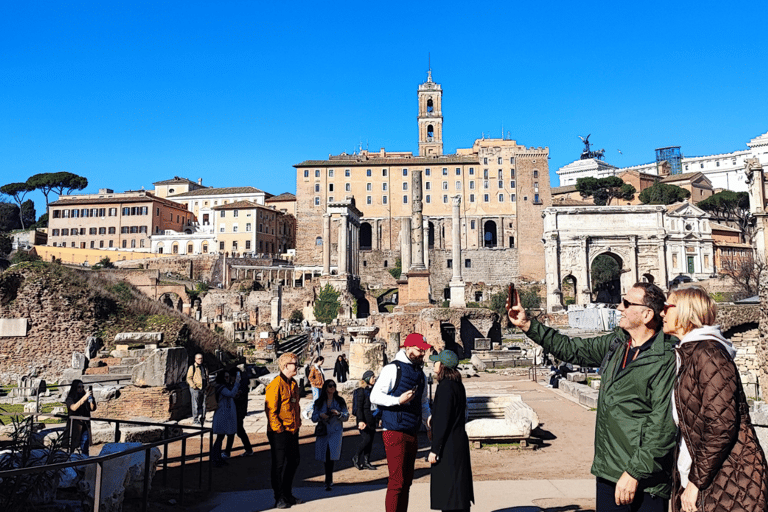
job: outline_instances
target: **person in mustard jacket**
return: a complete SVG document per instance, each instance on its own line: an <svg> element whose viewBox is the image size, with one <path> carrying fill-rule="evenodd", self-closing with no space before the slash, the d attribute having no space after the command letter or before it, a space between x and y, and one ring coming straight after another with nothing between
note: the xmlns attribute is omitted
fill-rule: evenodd
<svg viewBox="0 0 768 512"><path fill-rule="evenodd" d="M266 387L265 398L265 411L268 421L267 435L271 450L271 481L275 499L275 507L281 509L303 502L292 494L293 479L300 461L299 444L299 429L301 425L298 385L294 379L297 373L298 358L294 353L285 353L277 359L280 374Z"/></svg>

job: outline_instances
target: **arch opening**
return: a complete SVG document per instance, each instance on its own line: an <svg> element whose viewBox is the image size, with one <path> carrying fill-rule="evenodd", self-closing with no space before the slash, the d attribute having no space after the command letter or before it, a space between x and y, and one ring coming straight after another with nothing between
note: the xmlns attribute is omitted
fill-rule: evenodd
<svg viewBox="0 0 768 512"><path fill-rule="evenodd" d="M372 250L372 228L369 222L363 222L360 226L360 230L359 234L360 238L360 250Z"/></svg>
<svg viewBox="0 0 768 512"><path fill-rule="evenodd" d="M497 246L497 229L495 221L489 220L484 223L484 229L483 246L486 247L492 248Z"/></svg>
<svg viewBox="0 0 768 512"><path fill-rule="evenodd" d="M621 285L620 278L622 273L623 261L619 256L613 253L607 252L595 257L590 267L591 275L591 288L595 302L613 304L617 304L621 299Z"/></svg>

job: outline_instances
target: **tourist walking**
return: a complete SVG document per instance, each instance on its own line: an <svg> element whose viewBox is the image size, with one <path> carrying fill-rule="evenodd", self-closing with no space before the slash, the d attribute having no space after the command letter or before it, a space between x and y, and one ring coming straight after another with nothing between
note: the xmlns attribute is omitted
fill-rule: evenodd
<svg viewBox="0 0 768 512"><path fill-rule="evenodd" d="M340 460L343 431L343 423L350 417L345 401L338 393L336 382L331 379L327 379L322 386L320 397L315 401L312 416L312 421L318 424L315 431L316 438L315 443L315 459L324 463L326 491L332 491L333 479L334 461Z"/></svg>
<svg viewBox="0 0 768 512"><path fill-rule="evenodd" d="M339 383L343 383L347 381L347 376L349 372L349 366L343 353L337 357L337 359L334 367L333 376Z"/></svg>
<svg viewBox="0 0 768 512"><path fill-rule="evenodd" d="M321 396L320 391L325 380L325 375L322 366L324 359L321 355L314 360L311 369L310 367L309 379L312 391L313 402L317 400Z"/></svg>
<svg viewBox="0 0 768 512"><path fill-rule="evenodd" d="M376 380L374 372L369 370L362 375L361 386L355 389L353 396L354 413L356 417L357 427L360 434L356 452L352 459L354 466L359 470L367 469L370 470L376 470L377 468L371 464L370 460L376 429L380 416L380 410L371 404L370 395Z"/></svg>
<svg viewBox="0 0 768 512"><path fill-rule="evenodd" d="M82 380L77 379L72 381L69 391L65 400L65 404L67 411L69 417L85 417L90 418L91 412L97 409L91 386L86 390ZM73 453L75 449L79 449L83 455L89 456L89 450L92 440L91 424L89 419L70 419L68 421L67 430L64 435L65 442L67 442L69 453Z"/></svg>
<svg viewBox="0 0 768 512"><path fill-rule="evenodd" d="M469 511L474 499L472 473L470 459L469 442L465 429L467 406L466 392L462 382L461 375L457 369L459 362L457 355L452 350L443 350L437 355L431 355L429 359L435 362L434 371L438 383L434 397L431 422L432 438L431 450L428 456L428 462L432 464L430 488L431 509L445 511Z"/></svg>
<svg viewBox="0 0 768 512"><path fill-rule="evenodd" d="M663 329L665 333L678 337L680 341L676 349L678 373L672 396L673 417L680 430L673 482L672 512L728 512L735 511L754 512L768 510L768 466L749 416L749 409L738 370L734 362L736 350L715 325L717 309L716 304L704 289L696 287L671 290L665 305Z"/></svg>
<svg viewBox="0 0 768 512"><path fill-rule="evenodd" d="M241 381L240 373L235 371L236 377L233 378L229 371L221 371L216 375L215 390L218 406L214 414L212 424L212 432L216 437L211 452L211 457L215 466L220 467L227 464L222 455L221 449L224 438L227 437L227 446L231 447L237 428L237 416L234 398L238 391Z"/></svg>
<svg viewBox="0 0 768 512"><path fill-rule="evenodd" d="M236 424L237 428L236 433L244 448L243 456L249 456L253 455L252 445L248 436L244 428L244 419L247 415L249 386L247 382L242 382L233 398L236 414ZM225 453L227 457L230 457L234 439L234 436L228 436ZM233 381L241 374L237 368L230 369L230 380Z"/></svg>
<svg viewBox="0 0 768 512"><path fill-rule="evenodd" d="M292 494L293 478L300 462L299 441L299 429L301 425L299 402L299 388L294 379L297 373L298 360L296 355L289 352L281 355L277 361L280 374L266 387L265 398L265 411L268 422L267 436L270 444L271 464L271 482L275 500L275 507L283 509L302 502Z"/></svg>
<svg viewBox="0 0 768 512"><path fill-rule="evenodd" d="M193 424L198 425L204 424L206 412L205 409L205 399L209 378L208 372L203 363L203 353L197 353L194 358L194 362L189 368L186 376L186 380L189 386L192 409L192 416Z"/></svg>
<svg viewBox="0 0 768 512"><path fill-rule="evenodd" d="M590 338L569 338L529 317L520 304L519 294L514 289L506 304L509 320L531 339L557 358L581 366L600 367L602 382L597 407L595 430L595 452L591 473L596 476L596 511L659 512L667 510L671 489L671 476L676 435L669 398L675 378L674 338L662 332L661 314L664 308L665 297L661 289L651 283L637 283L627 291L618 307L621 316L618 327L611 334Z"/></svg>
<svg viewBox="0 0 768 512"><path fill-rule="evenodd" d="M418 450L418 433L422 423L427 423L430 417L430 410L423 366L425 353L432 348L421 334L413 333L407 336L403 348L397 353L393 362L384 366L371 392L371 402L382 409L383 438L386 454L389 474L385 504L385 512L404 512L408 510L409 492L413 479L416 457Z"/></svg>

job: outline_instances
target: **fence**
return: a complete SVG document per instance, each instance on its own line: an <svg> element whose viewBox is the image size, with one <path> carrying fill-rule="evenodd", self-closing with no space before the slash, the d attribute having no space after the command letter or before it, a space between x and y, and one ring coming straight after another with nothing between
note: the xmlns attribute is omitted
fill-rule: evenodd
<svg viewBox="0 0 768 512"><path fill-rule="evenodd" d="M208 490L212 490L212 471L211 448L213 444L213 434L211 428L194 426L170 425L163 423L107 418L81 417L72 417L64 415L48 415L32 414L35 420L40 416L54 417L67 419L69 428L72 420L85 420L106 422L115 425L115 442L119 442L120 436L120 426L128 424L134 425L163 427L163 439L124 451L102 456L93 457L83 460L22 468L4 471L0 471L0 481L12 477L43 472L59 470L72 467L96 464L96 469L93 512L99 512L101 493L103 464L107 461L142 451L145 451L145 460L142 503L141 512L147 512L149 489L150 449L162 446L163 455L161 460L163 485L167 484L168 452L168 445L180 441L181 445L178 504L182 506L184 497L184 475L187 456L186 451L188 439L200 435L200 446L199 453L191 456L193 459L199 456L198 475L198 487L202 489L203 485L203 459L208 456ZM183 433L179 436L169 437L169 431L170 427L193 430L193 433ZM209 437L208 451L203 451L204 438L207 433ZM19 415L11 413L0 413L0 415ZM72 432L70 428L66 431Z"/></svg>

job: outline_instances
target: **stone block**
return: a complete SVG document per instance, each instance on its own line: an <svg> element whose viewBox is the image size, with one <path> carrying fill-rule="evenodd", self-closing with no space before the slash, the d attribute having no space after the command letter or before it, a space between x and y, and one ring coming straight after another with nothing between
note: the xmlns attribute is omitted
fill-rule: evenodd
<svg viewBox="0 0 768 512"><path fill-rule="evenodd" d="M24 412L27 413L36 413L37 411L37 403L35 402L29 402L24 404Z"/></svg>
<svg viewBox="0 0 768 512"><path fill-rule="evenodd" d="M750 414L751 420L754 426L759 426L768 427L768 405L764 404L759 404ZM768 445L761 445L767 447Z"/></svg>
<svg viewBox="0 0 768 512"><path fill-rule="evenodd" d="M488 419L482 418L467 422L465 426L467 436L471 439L479 438L494 439L502 439L506 437L529 437L531 432L531 427L530 420L524 420L517 424L511 424L504 419Z"/></svg>
<svg viewBox="0 0 768 512"><path fill-rule="evenodd" d="M768 427L755 426L758 441L761 447L765 447L768 446Z"/></svg>
<svg viewBox="0 0 768 512"><path fill-rule="evenodd" d="M581 383L586 383L587 381L587 376L585 373L579 372L573 372L567 374L567 380L572 382Z"/></svg>
<svg viewBox="0 0 768 512"><path fill-rule="evenodd" d="M126 456L108 460L102 464L101 497L98 509L102 512L121 512L126 487L132 479L129 472L131 464L131 457ZM94 508L96 464L86 466L84 478L78 487L85 492L88 509ZM102 450L106 449L107 445Z"/></svg>
<svg viewBox="0 0 768 512"><path fill-rule="evenodd" d="M361 379L364 372L370 370L379 375L384 365L384 356L385 348L383 344L375 343L360 343L356 342L349 345L350 353L349 359L350 369L349 379L353 380L357 380Z"/></svg>
<svg viewBox="0 0 768 512"><path fill-rule="evenodd" d="M491 339L489 338L475 338L474 343L474 349L477 350L490 350L491 348Z"/></svg>
<svg viewBox="0 0 768 512"><path fill-rule="evenodd" d="M594 380L592 380L589 385L592 389L596 390L600 390L601 380L597 379Z"/></svg>
<svg viewBox="0 0 768 512"><path fill-rule="evenodd" d="M86 369L88 365L86 355L79 352L72 352L71 367L75 369L82 369L82 370Z"/></svg>
<svg viewBox="0 0 768 512"><path fill-rule="evenodd" d="M119 350L119 344L141 343L148 344L157 344L162 342L163 334L162 332L136 332L134 333L119 333L116 335L114 340Z"/></svg>
<svg viewBox="0 0 768 512"><path fill-rule="evenodd" d="M485 371L486 369L486 364L476 355L472 355L470 361L473 367L478 371Z"/></svg>
<svg viewBox="0 0 768 512"><path fill-rule="evenodd" d="M529 406L522 401L512 401L506 407L504 416L506 421L513 424L519 424L524 420L530 422L531 429L537 428L539 424L539 419L537 413Z"/></svg>
<svg viewBox="0 0 768 512"><path fill-rule="evenodd" d="M137 386L169 386L181 382L185 379L188 362L188 357L187 350L182 347L173 347L165 349L156 349L145 361L134 367L131 373L132 377L132 383Z"/></svg>
<svg viewBox="0 0 768 512"><path fill-rule="evenodd" d="M143 483L146 451L141 451L125 456L129 461L128 471L129 479L126 483L125 491L125 496L136 498L143 496ZM105 455L122 451L141 446L141 442L126 442L122 443L109 443L102 448L100 455ZM150 464L150 471L149 480L150 486L156 470L157 464L161 457L161 452L159 448L155 447L149 450Z"/></svg>
<svg viewBox="0 0 768 512"><path fill-rule="evenodd" d="M0 318L0 337L26 337L28 330L28 318Z"/></svg>
<svg viewBox="0 0 768 512"><path fill-rule="evenodd" d="M84 374L87 375L105 375L109 373L109 367L105 366L101 367L91 368L86 369Z"/></svg>
<svg viewBox="0 0 768 512"><path fill-rule="evenodd" d="M579 403L588 407L593 408L597 408L598 399L599 393L591 388L586 388L579 391Z"/></svg>
<svg viewBox="0 0 768 512"><path fill-rule="evenodd" d="M134 425L127 424L121 425L120 432L120 443L149 443L161 440L165 429L164 427L156 426ZM152 421L154 420L147 419L147 421Z"/></svg>
<svg viewBox="0 0 768 512"><path fill-rule="evenodd" d="M266 386L263 383L259 383L255 388L253 392L258 395L265 395Z"/></svg>
<svg viewBox="0 0 768 512"><path fill-rule="evenodd" d="M78 369L69 368L64 370L61 379L60 384L68 384L77 379L81 378L83 374L83 369Z"/></svg>
<svg viewBox="0 0 768 512"><path fill-rule="evenodd" d="M93 359L97 357L99 351L104 345L103 340L99 337L93 336L89 336L86 341L86 345L85 356L89 359Z"/></svg>

